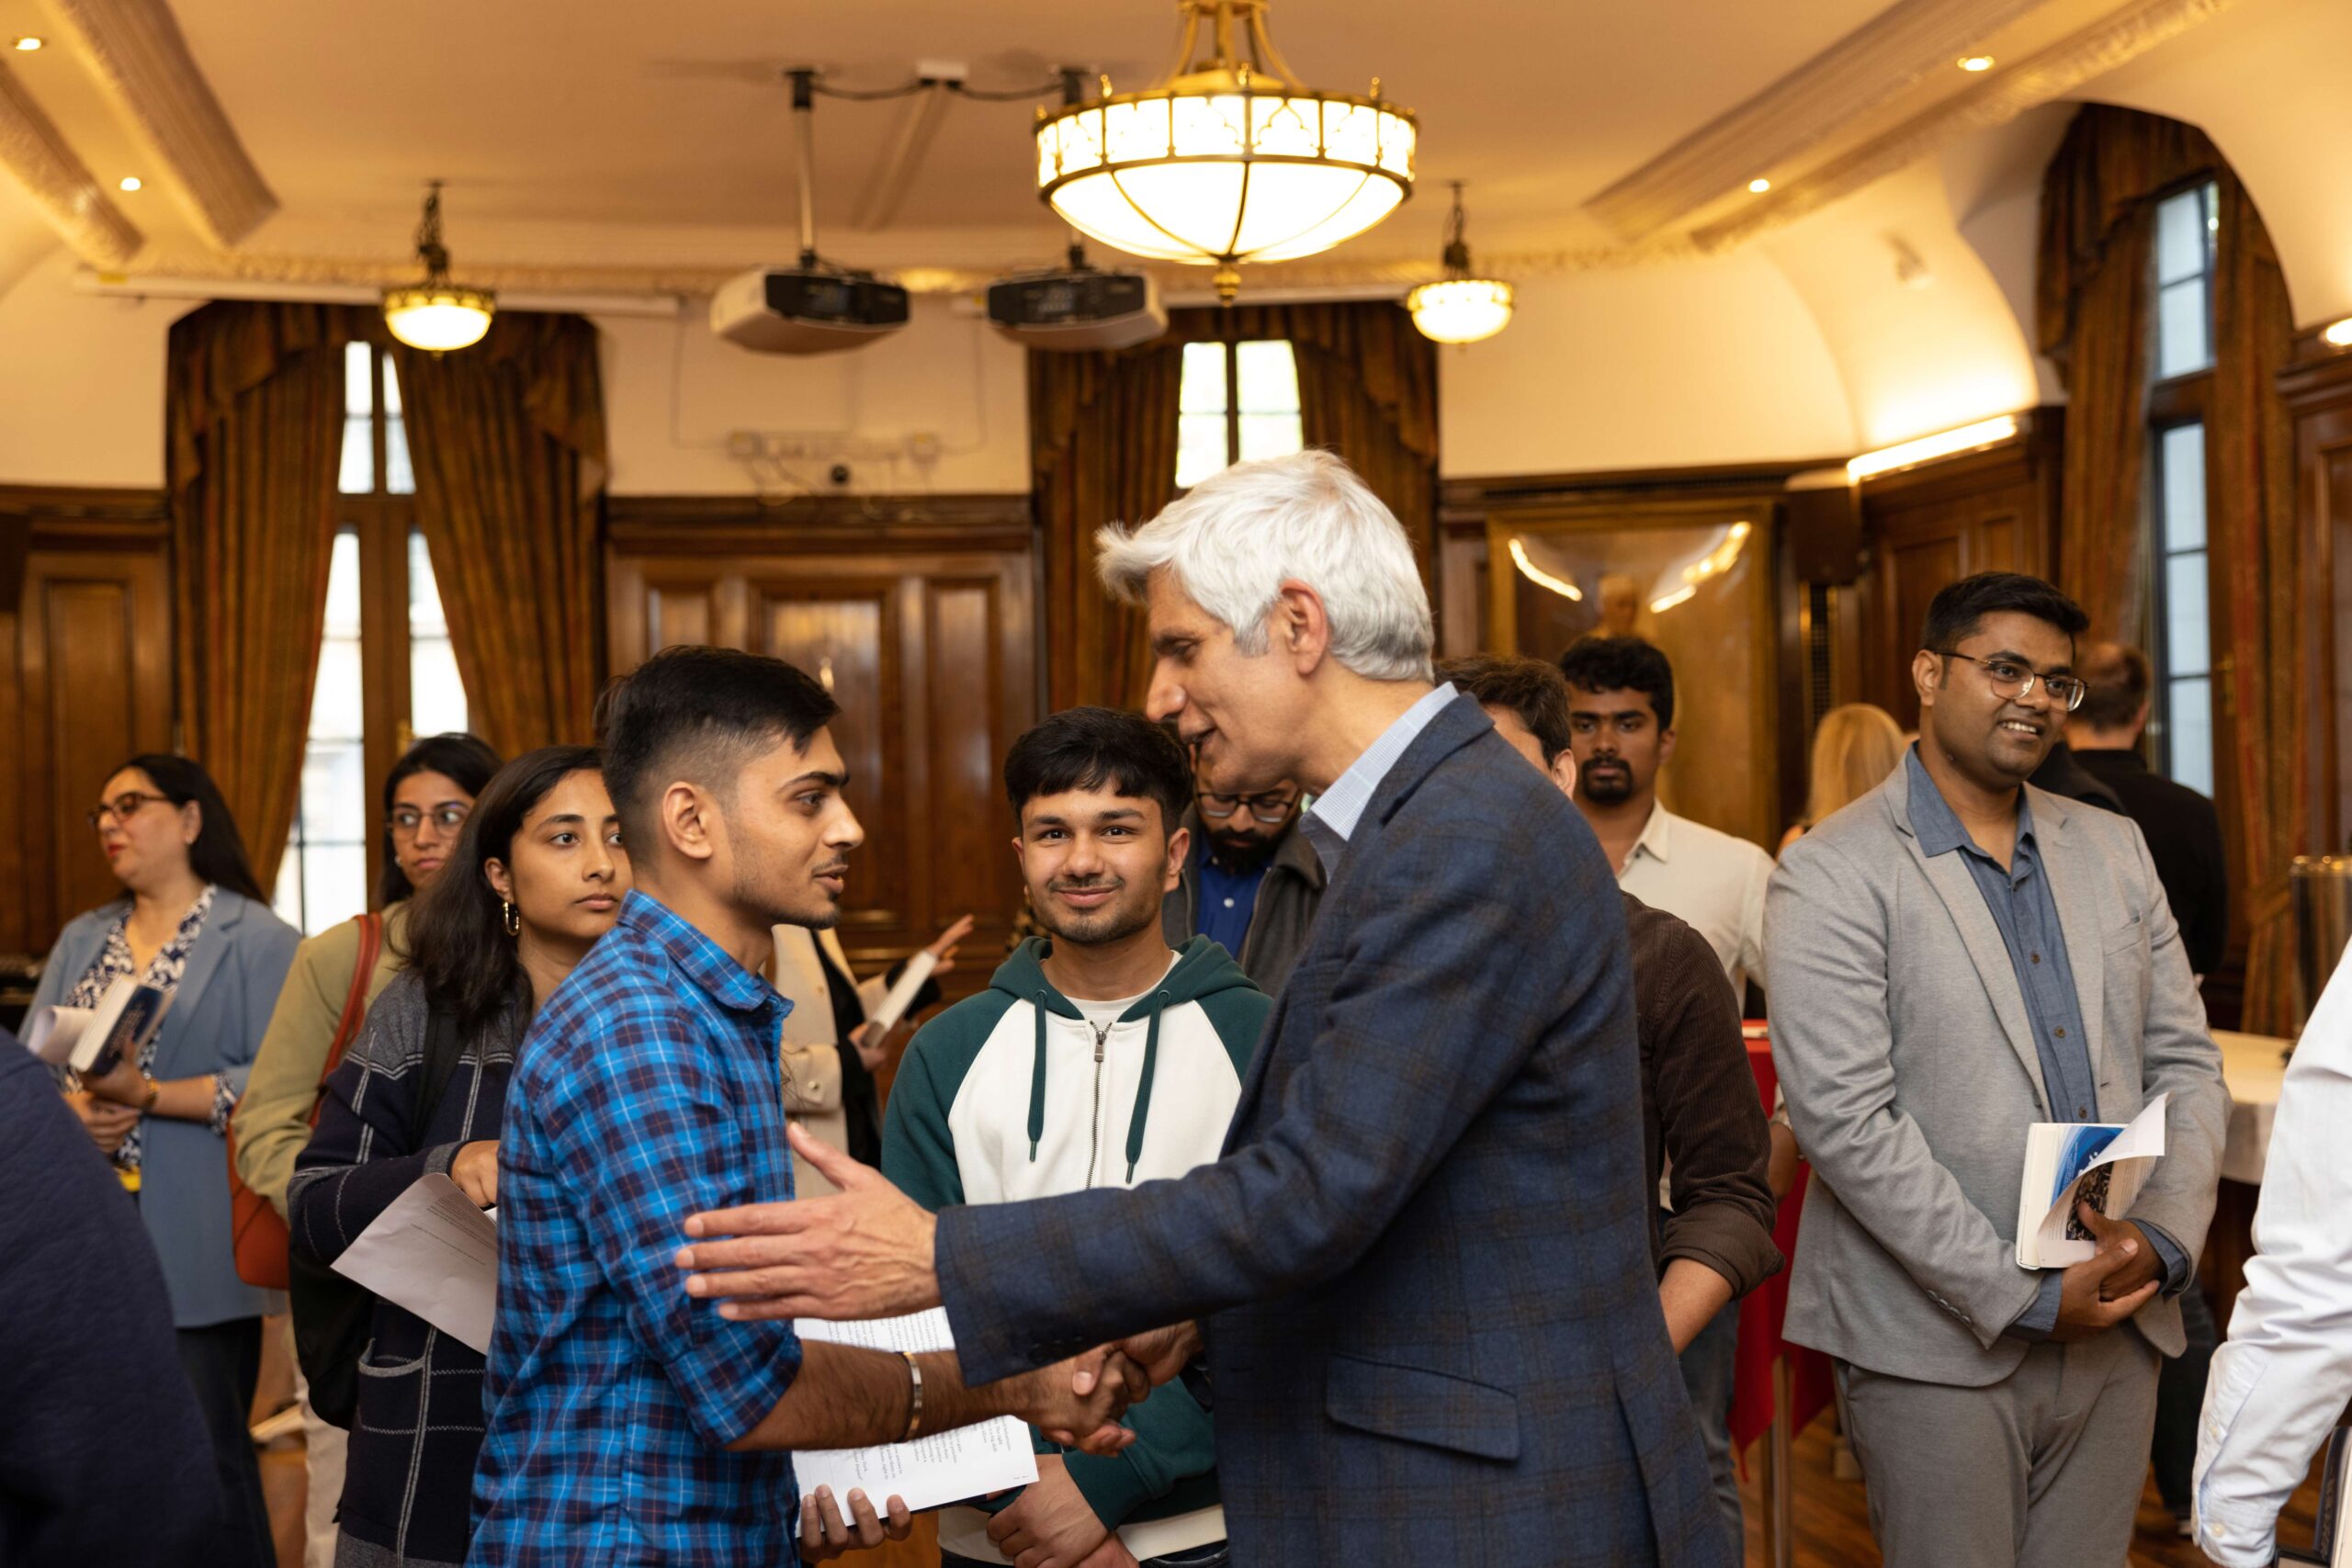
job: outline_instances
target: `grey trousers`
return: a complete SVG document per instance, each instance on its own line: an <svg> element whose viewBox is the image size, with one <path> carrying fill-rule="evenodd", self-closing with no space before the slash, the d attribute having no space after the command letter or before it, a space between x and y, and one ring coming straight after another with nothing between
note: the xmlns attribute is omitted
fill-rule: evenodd
<svg viewBox="0 0 2352 1568"><path fill-rule="evenodd" d="M1845 1428L1863 1473L1871 1527L1888 1568L2073 1568L2125 1562L2147 1464L2160 1357L2136 1329L2127 1325L2075 1345L2036 1344L2010 1377L1987 1387L1958 1387L1916 1382L1836 1362L1837 1389Z"/></svg>

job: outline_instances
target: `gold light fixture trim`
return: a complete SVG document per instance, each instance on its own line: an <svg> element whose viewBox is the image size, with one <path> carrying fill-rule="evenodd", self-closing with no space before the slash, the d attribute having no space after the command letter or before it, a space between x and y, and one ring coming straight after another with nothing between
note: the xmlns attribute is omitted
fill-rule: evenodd
<svg viewBox="0 0 2352 1568"><path fill-rule="evenodd" d="M1472 276L1462 196L1463 182L1453 182L1453 200L1448 219L1443 260L1445 278L1418 287L1408 293L1405 302L1418 330L1435 342L1459 344L1482 341L1501 332L1512 317L1516 293L1509 282Z"/></svg>
<svg viewBox="0 0 2352 1568"><path fill-rule="evenodd" d="M2017 436L2021 426L2015 414L2005 414L1866 453L1849 460L1846 468L1849 481L1857 482L1876 475L1918 465L1938 458L1988 447Z"/></svg>
<svg viewBox="0 0 2352 1568"><path fill-rule="evenodd" d="M1508 551L1516 568L1532 581L1571 601L1579 602L1585 597L1579 588L1571 581L1544 571L1532 563L1521 538L1514 537L1509 541Z"/></svg>
<svg viewBox="0 0 2352 1568"><path fill-rule="evenodd" d="M493 293L453 283L448 276L448 254L442 242L440 206L441 181L431 181L416 241L418 258L425 265L426 276L422 283L386 289L381 307L388 329L400 343L426 352L444 353L473 345L487 333L496 310Z"/></svg>
<svg viewBox="0 0 2352 1568"><path fill-rule="evenodd" d="M1041 113L1035 130L1039 195L1069 225L1109 246L1149 259L1214 266L1216 292L1228 302L1238 291L1241 264L1292 259L1323 252L1380 223L1410 195L1418 127L1415 116L1382 98L1377 77L1363 96L1306 88L1274 49L1265 28L1266 0L1180 0L1183 21L1176 60L1165 77L1141 92L1115 93L1105 75L1098 97Z"/></svg>

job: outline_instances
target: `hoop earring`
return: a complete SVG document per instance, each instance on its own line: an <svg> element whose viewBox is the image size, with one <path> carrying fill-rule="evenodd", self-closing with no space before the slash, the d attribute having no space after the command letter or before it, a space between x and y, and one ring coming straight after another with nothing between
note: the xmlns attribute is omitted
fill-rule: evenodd
<svg viewBox="0 0 2352 1568"><path fill-rule="evenodd" d="M503 901L503 921L505 931L511 936L519 936L520 925L519 915L515 905L510 901Z"/></svg>

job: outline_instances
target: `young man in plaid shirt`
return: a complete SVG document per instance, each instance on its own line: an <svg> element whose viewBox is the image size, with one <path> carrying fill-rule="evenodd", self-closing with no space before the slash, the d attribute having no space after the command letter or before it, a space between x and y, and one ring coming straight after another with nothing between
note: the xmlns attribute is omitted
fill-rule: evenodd
<svg viewBox="0 0 2352 1568"><path fill-rule="evenodd" d="M662 653L615 685L604 719L606 781L631 851L636 885L614 927L543 1008L520 1048L500 1145L500 1295L484 1388L488 1431L476 1477L474 1561L503 1564L786 1564L907 1533L907 1511L893 1498L887 1527L863 1495L853 1495L846 1523L831 1497L797 1498L788 1450L862 1446L1010 1413L1113 1452L1127 1439L1115 1422L1123 1398L1142 1378L1116 1365L1085 1399L1072 1394L1074 1363L967 1390L952 1352L913 1358L798 1340L789 1321L744 1322L678 1292L673 1257L689 1213L792 1194L777 1043L786 1005L763 978L774 924L831 925L861 828L843 800L844 765L826 727L838 708L818 682L782 661L712 648L679 648Z"/></svg>

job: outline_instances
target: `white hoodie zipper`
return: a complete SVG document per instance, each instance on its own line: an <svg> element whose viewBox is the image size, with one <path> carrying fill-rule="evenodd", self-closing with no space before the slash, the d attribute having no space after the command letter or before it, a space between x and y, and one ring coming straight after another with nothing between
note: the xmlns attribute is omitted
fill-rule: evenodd
<svg viewBox="0 0 2352 1568"><path fill-rule="evenodd" d="M1103 1071L1107 1036L1114 1023L1096 1025L1088 1021L1094 1032L1093 1108L1090 1127L1090 1156L1086 1175L1085 1186L1090 1189L1093 1186L1099 1156Z"/></svg>

